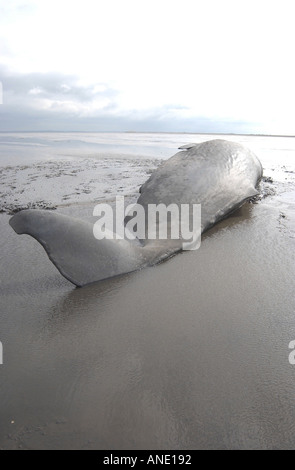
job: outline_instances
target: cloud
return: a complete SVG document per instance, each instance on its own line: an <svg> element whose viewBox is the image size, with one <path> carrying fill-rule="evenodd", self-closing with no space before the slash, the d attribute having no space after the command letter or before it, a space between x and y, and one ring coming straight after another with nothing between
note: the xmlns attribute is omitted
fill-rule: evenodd
<svg viewBox="0 0 295 470"><path fill-rule="evenodd" d="M38 73L22 74L10 73L5 69L0 67L0 74L7 99L7 104L9 105L18 100L21 105L20 99L30 99L37 107L40 100L50 100L57 103L65 100L78 103L92 103L97 99L102 97L111 101L114 96L116 96L117 92L104 83L95 83L85 86L79 84L79 77L72 75L66 75L55 73Z"/></svg>
<svg viewBox="0 0 295 470"><path fill-rule="evenodd" d="M278 7L277 2L249 0L243 7L233 0L198 2L187 0L181 5L175 0L152 0L139 2L135 0L85 0L81 2L47 0L0 0L0 47L1 61L0 76L4 90L4 104L0 107L1 119L0 130L9 126L35 129L43 125L54 129L81 125L81 130L96 120L99 126L105 127L102 123L107 122L111 129L120 125L124 128L131 126L143 130L155 129L177 131L208 126L207 132L221 129L227 132L231 125L233 131L293 133L293 122L295 69L291 60L295 35L292 20L293 2L284 2Z"/></svg>
<svg viewBox="0 0 295 470"><path fill-rule="evenodd" d="M147 107L122 106L120 92L103 81L83 83L77 75L64 74L55 72L47 73L34 73L22 74L9 71L6 67L0 66L0 78L3 85L3 103L0 107L1 124L0 131L56 130L63 131L129 131L177 132L256 133L268 131L261 128L259 123L252 123L246 120L204 115L194 112L186 105L177 102Z"/></svg>
<svg viewBox="0 0 295 470"><path fill-rule="evenodd" d="M94 117L103 113L110 112L116 108L115 99L118 92L104 83L100 82L87 85L79 84L79 77L72 75L67 75L55 73L49 73L45 74L39 73L21 74L9 72L4 67L0 68L0 75L3 88L3 104L0 109L3 124L5 127L5 121L9 121L9 126L13 125L14 119L18 129L21 124L24 130L27 126L27 122L33 123L33 119L43 118L49 123L51 119L53 128L55 119L61 120L65 118L72 119L77 119L85 117Z"/></svg>
<svg viewBox="0 0 295 470"><path fill-rule="evenodd" d="M16 130L49 129L68 130L77 129L85 130L89 125L91 129L100 130L118 130L122 127L126 129L150 126L155 129L155 122L162 123L162 127L166 127L165 122L178 110L186 109L181 105L165 106L141 111L134 109L124 110L119 107L117 100L119 91L112 88L103 82L96 82L85 85L80 83L79 76L54 73L33 73L25 74L13 73L4 67L0 67L0 75L3 86L3 104L0 108L1 120L1 130Z"/></svg>

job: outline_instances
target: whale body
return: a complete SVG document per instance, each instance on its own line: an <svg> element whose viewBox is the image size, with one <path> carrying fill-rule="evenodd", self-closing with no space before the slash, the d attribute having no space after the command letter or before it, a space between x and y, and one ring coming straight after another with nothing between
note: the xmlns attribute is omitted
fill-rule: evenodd
<svg viewBox="0 0 295 470"><path fill-rule="evenodd" d="M179 152L160 166L140 188L140 195L137 202L146 210L150 204L175 204L179 207L183 204L201 204L201 229L202 233L240 207L246 201L258 194L257 186L262 176L262 167L260 161L253 152L234 142L217 139L197 144L192 144L181 147ZM181 250L183 240L152 240L147 238L135 241L111 239L97 240L94 236L92 223L54 212L33 209L20 211L8 221L17 234L29 234L43 246L48 256L63 276L77 286L83 286L90 283L140 269L157 263Z"/></svg>

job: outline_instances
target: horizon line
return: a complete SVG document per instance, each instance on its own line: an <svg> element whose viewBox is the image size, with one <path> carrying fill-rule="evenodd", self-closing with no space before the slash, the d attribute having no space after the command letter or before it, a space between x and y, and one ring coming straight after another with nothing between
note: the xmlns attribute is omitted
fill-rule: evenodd
<svg viewBox="0 0 295 470"><path fill-rule="evenodd" d="M200 135L227 135L246 136L269 137L295 137L295 135L287 134L271 134L257 133L221 132L202 132L180 131L145 131L123 130L67 130L51 130L46 129L42 130L0 130L0 134L3 133L59 133L122 133L145 134L177 134Z"/></svg>

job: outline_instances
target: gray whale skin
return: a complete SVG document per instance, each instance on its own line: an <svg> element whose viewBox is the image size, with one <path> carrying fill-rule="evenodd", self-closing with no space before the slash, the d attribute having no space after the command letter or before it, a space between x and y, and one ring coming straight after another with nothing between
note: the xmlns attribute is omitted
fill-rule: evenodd
<svg viewBox="0 0 295 470"><path fill-rule="evenodd" d="M180 147L180 151L160 166L142 186L138 203L145 207L149 204L201 204L201 229L202 233L242 205L246 201L258 193L256 187L262 176L262 165L253 152L236 143L219 139ZM182 240L147 240L136 243L125 240L108 239L98 240L93 236L93 224L68 216L43 210L23 210L12 217L9 222L17 234L30 234L44 247L48 256L63 276L77 286L83 286L90 283L140 269L157 263L182 249Z"/></svg>

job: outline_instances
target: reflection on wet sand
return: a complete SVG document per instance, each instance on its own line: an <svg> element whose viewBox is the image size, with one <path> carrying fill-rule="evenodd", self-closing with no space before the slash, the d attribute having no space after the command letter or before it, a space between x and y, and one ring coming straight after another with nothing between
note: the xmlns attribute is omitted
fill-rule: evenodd
<svg viewBox="0 0 295 470"><path fill-rule="evenodd" d="M248 204L204 234L200 250L180 254L157 266L80 288L75 288L55 272L42 249L27 237L12 237L6 226L2 224L2 243L11 248L2 285L2 319L7 327L1 332L7 362L1 368L1 448L99 448L110 449L277 448L294 447L294 386L295 372L288 362L288 344L295 336L293 282L295 272L294 241L289 231L293 215L286 205L261 203L257 205ZM20 254L27 263L34 256L35 261L29 272L18 262ZM285 215L282 226L282 210Z"/></svg>

